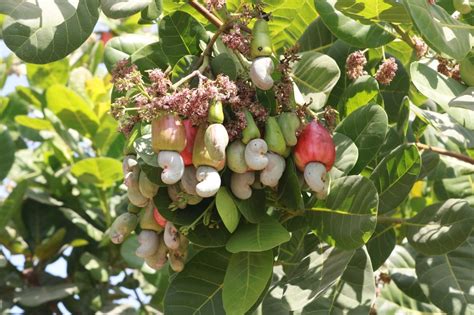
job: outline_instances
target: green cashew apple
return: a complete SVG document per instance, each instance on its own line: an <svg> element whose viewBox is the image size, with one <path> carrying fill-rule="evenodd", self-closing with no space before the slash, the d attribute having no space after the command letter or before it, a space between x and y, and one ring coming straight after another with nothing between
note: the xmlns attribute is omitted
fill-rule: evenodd
<svg viewBox="0 0 474 315"><path fill-rule="evenodd" d="M271 56L272 52L272 46L270 34L267 21L263 19L258 19L255 23L252 31L251 50L251 57L253 58L262 57L266 57Z"/></svg>
<svg viewBox="0 0 474 315"><path fill-rule="evenodd" d="M276 118L274 117L268 117L265 127L265 136L264 138L269 150L276 153L280 155L284 155L286 151L286 144L285 139Z"/></svg>
<svg viewBox="0 0 474 315"><path fill-rule="evenodd" d="M298 117L295 112L284 112L279 115L278 119L278 123L285 139L287 146L295 146L297 143L297 138L296 134L301 125L300 119Z"/></svg>
<svg viewBox="0 0 474 315"><path fill-rule="evenodd" d="M248 110L244 110L244 112L246 120L247 125L246 126L242 132L242 141L245 145L246 144L253 139L260 138L260 132L254 120L252 115Z"/></svg>
<svg viewBox="0 0 474 315"><path fill-rule="evenodd" d="M209 108L208 115L208 122L212 124L216 123L221 125L224 121L224 117L223 106L221 101L213 101L210 106Z"/></svg>

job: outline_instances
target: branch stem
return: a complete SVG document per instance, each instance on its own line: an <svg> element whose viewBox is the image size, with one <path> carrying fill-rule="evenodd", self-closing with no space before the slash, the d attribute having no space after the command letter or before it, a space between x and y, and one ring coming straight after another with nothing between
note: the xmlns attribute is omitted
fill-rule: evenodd
<svg viewBox="0 0 474 315"><path fill-rule="evenodd" d="M404 41L414 49L415 49L415 45L413 41L408 34L408 33L403 30L397 25L392 23L391 25L394 30L398 33L403 41Z"/></svg>
<svg viewBox="0 0 474 315"><path fill-rule="evenodd" d="M201 4L195 0L189 0L189 4L195 9L209 21L213 24L218 28L220 28L223 24L223 22L216 16L208 10Z"/></svg>
<svg viewBox="0 0 474 315"><path fill-rule="evenodd" d="M434 147L418 142L415 143L415 144L419 150L427 150L443 155L449 156L465 162L474 165L474 159L468 156L459 153L448 151L444 149L436 147Z"/></svg>

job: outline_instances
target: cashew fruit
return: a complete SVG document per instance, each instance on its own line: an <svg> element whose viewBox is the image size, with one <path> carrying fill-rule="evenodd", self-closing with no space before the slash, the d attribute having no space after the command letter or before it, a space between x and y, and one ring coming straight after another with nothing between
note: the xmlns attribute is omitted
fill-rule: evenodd
<svg viewBox="0 0 474 315"><path fill-rule="evenodd" d="M146 206L149 202L149 198L147 198L141 194L139 187L139 179L140 169L137 167L135 167L132 172L128 173L126 179L126 183L128 187L127 191L127 195L130 202L136 206L141 208Z"/></svg>
<svg viewBox="0 0 474 315"><path fill-rule="evenodd" d="M296 134L301 125L300 119L298 117L295 112L284 112L279 115L277 120L281 131L284 137L287 146L295 146L297 143L297 138Z"/></svg>
<svg viewBox="0 0 474 315"><path fill-rule="evenodd" d="M208 122L212 124L222 124L224 121L224 115L223 106L221 101L213 101L210 106L209 108L208 115Z"/></svg>
<svg viewBox="0 0 474 315"><path fill-rule="evenodd" d="M331 169L334 163L336 154L335 149L335 145L329 132L320 123L313 120L306 126L298 137L298 141L294 149L295 164L300 171L304 172L305 166L311 162L320 162L325 166L327 171Z"/></svg>
<svg viewBox="0 0 474 315"><path fill-rule="evenodd" d="M163 235L164 241L168 249L173 250L177 249L179 247L180 243L180 236L178 231L172 222L168 221L165 226L165 231L164 229Z"/></svg>
<svg viewBox="0 0 474 315"><path fill-rule="evenodd" d="M196 168L192 165L186 167L183 175L180 182L183 191L191 195L196 195L196 185L198 184L198 180L196 178Z"/></svg>
<svg viewBox="0 0 474 315"><path fill-rule="evenodd" d="M184 268L188 252L188 247L189 241L183 236L181 236L180 241L179 247L178 248L174 250L170 250L169 255L169 259L171 268L176 272L181 272Z"/></svg>
<svg viewBox="0 0 474 315"><path fill-rule="evenodd" d="M141 210L143 208L139 207L138 207L131 203L129 203L127 207L127 210L129 213L138 214Z"/></svg>
<svg viewBox="0 0 474 315"><path fill-rule="evenodd" d="M192 124L191 120L188 119L183 121L184 129L185 127L186 141L186 146L183 151L179 152L183 160L185 166L192 165L192 157L194 142L196 136L197 130Z"/></svg>
<svg viewBox="0 0 474 315"><path fill-rule="evenodd" d="M272 88L274 83L272 75L274 68L273 60L269 57L259 57L252 61L249 75L254 85L258 88L262 90L268 90Z"/></svg>
<svg viewBox="0 0 474 315"><path fill-rule="evenodd" d="M141 229L147 230L151 230L159 233L159 232L163 231L163 227L159 225L155 219L154 214L154 206L151 202L144 210L142 215L140 218L140 225Z"/></svg>
<svg viewBox="0 0 474 315"><path fill-rule="evenodd" d="M265 56L270 56L272 53L272 46L270 34L267 21L263 19L258 19L255 23L252 31L251 50L251 57L254 58Z"/></svg>
<svg viewBox="0 0 474 315"><path fill-rule="evenodd" d="M252 170L241 174L237 173L232 173L231 177L230 186L232 193L238 198L242 200L249 199L252 194L252 190L251 186L255 181L255 174Z"/></svg>
<svg viewBox="0 0 474 315"><path fill-rule="evenodd" d="M326 168L322 163L316 162L311 162L306 165L304 172L304 178L306 183L307 183L311 190L315 192L321 196L325 195L329 189L327 181L327 172Z"/></svg>
<svg viewBox="0 0 474 315"><path fill-rule="evenodd" d="M280 179L283 174L286 165L285 160L282 156L268 151L267 156L269 162L268 163L264 170L261 171L260 176L260 180L263 185L267 186L272 188L277 186Z"/></svg>
<svg viewBox="0 0 474 315"><path fill-rule="evenodd" d="M186 132L183 124L181 120L177 115L173 114L165 114L152 121L151 125L152 127L152 148L154 152L158 153L163 150L170 151L175 151L180 152L184 150L186 146Z"/></svg>
<svg viewBox="0 0 474 315"><path fill-rule="evenodd" d="M181 156L178 152L174 151L160 151L158 154L158 164L163 170L161 174L161 179L164 183L169 185L177 183L183 175L184 171L184 164L183 160Z"/></svg>
<svg viewBox="0 0 474 315"><path fill-rule="evenodd" d="M117 217L111 226L109 233L111 241L115 244L119 244L123 242L132 231L134 231L138 223L138 216L135 214L127 212L128 213L124 213Z"/></svg>
<svg viewBox="0 0 474 315"><path fill-rule="evenodd" d="M158 249L159 241L158 235L155 231L147 230L142 230L138 236L139 247L137 248L135 252L136 256L143 258L149 257L156 253Z"/></svg>
<svg viewBox="0 0 474 315"><path fill-rule="evenodd" d="M197 134L195 140L193 151L193 163L196 168L200 166L210 166L218 170L222 170L225 165L225 158L221 160L216 160L211 157L206 147L204 136L205 138L206 126L199 126Z"/></svg>
<svg viewBox="0 0 474 315"><path fill-rule="evenodd" d="M145 173L146 172L141 171L139 177L139 189L141 193L141 194L147 198L153 198L156 194L158 192L159 186L150 181Z"/></svg>
<svg viewBox="0 0 474 315"><path fill-rule="evenodd" d="M175 185L170 185L167 187L168 195L175 205L180 209L185 209L187 205L187 203L185 199L180 197L179 195L181 192L180 188L178 184L173 184Z"/></svg>
<svg viewBox="0 0 474 315"><path fill-rule="evenodd" d="M470 53L460 62L459 67L461 78L468 86L474 86L474 53Z"/></svg>
<svg viewBox="0 0 474 315"><path fill-rule="evenodd" d="M228 134L226 128L221 124L216 123L211 125L207 127L204 138L205 145L210 157L215 160L221 160L225 159L225 151L228 144L229 140Z"/></svg>
<svg viewBox="0 0 474 315"><path fill-rule="evenodd" d="M252 115L248 110L244 110L244 112L246 120L246 126L242 132L242 141L245 145L246 144L253 139L260 138L260 132L254 120Z"/></svg>
<svg viewBox="0 0 474 315"><path fill-rule="evenodd" d="M285 139L281 130L275 117L268 117L265 124L265 135L264 139L268 146L268 150L276 153L281 155L285 154L286 150L286 144Z"/></svg>
<svg viewBox="0 0 474 315"><path fill-rule="evenodd" d="M268 162L268 158L266 154L268 150L268 147L266 143L263 139L253 139L246 145L245 152L245 160L250 169L255 170L263 170L267 166Z"/></svg>
<svg viewBox="0 0 474 315"><path fill-rule="evenodd" d="M153 210L153 216L157 224L163 228L165 227L167 221L159 212L159 210L155 207Z"/></svg>
<svg viewBox="0 0 474 315"><path fill-rule="evenodd" d="M137 157L134 155L126 155L123 160L122 167L123 173L124 175L132 171L134 167L138 165Z"/></svg>
<svg viewBox="0 0 474 315"><path fill-rule="evenodd" d="M218 172L215 168L208 166L199 166L196 171L196 177L199 182L196 186L196 192L198 196L205 198L210 197L215 195L219 189L221 185L221 180L220 176Z"/></svg>
<svg viewBox="0 0 474 315"><path fill-rule="evenodd" d="M144 258L147 265L153 269L158 270L159 270L165 265L168 260L167 256L168 252L168 249L165 244L163 238L163 233L161 233L158 237L158 246L156 252L152 255L148 257Z"/></svg>
<svg viewBox="0 0 474 315"><path fill-rule="evenodd" d="M227 165L232 172L243 174L249 169L245 161L245 146L242 141L236 140L230 144L227 148L226 153L227 161Z"/></svg>

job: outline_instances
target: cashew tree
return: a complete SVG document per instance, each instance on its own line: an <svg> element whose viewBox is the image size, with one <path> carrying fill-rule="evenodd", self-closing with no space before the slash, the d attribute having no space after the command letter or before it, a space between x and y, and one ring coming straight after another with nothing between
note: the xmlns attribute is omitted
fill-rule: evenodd
<svg viewBox="0 0 474 315"><path fill-rule="evenodd" d="M0 3L1 47L0 74L0 181L0 307L3 313L218 314L474 314L474 185L474 3L470 0L313 0L309 1L161 0L4 0Z"/></svg>

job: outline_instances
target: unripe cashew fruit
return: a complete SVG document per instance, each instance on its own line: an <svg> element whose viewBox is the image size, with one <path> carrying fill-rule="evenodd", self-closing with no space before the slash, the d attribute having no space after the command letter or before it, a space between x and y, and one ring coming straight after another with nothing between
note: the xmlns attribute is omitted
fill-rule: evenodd
<svg viewBox="0 0 474 315"><path fill-rule="evenodd" d="M144 258L149 257L156 253L158 249L159 242L158 241L158 235L155 231L147 230L142 230L138 236L139 247L136 250L135 254L139 257Z"/></svg>
<svg viewBox="0 0 474 315"><path fill-rule="evenodd" d="M184 164L183 160L181 156L178 152L174 151L160 151L158 154L158 164L163 170L161 174L161 180L166 184L170 185L176 183L180 180L183 175L184 171Z"/></svg>
<svg viewBox="0 0 474 315"><path fill-rule="evenodd" d="M474 87L474 52L470 52L463 60L462 59L459 65L460 75L463 81L469 86L470 86Z"/></svg>
<svg viewBox="0 0 474 315"><path fill-rule="evenodd" d="M181 179L181 184L182 190L188 194L192 195L196 195L196 186L199 182L196 178L196 168L192 165L185 167L184 173Z"/></svg>
<svg viewBox="0 0 474 315"><path fill-rule="evenodd" d="M270 34L267 21L263 19L258 19L255 23L252 31L251 50L251 57L254 58L265 56L270 56L272 53L272 46Z"/></svg>
<svg viewBox="0 0 474 315"><path fill-rule="evenodd" d="M232 192L238 199L245 200L251 197L252 193L251 185L255 182L255 173L252 171L240 174L238 173L232 173L231 177L230 186Z"/></svg>
<svg viewBox="0 0 474 315"><path fill-rule="evenodd" d="M326 177L327 173L326 168L322 163L316 162L311 162L306 165L304 172L304 177L306 182L312 191L317 193L324 194L326 182ZM326 190L328 189L326 186Z"/></svg>
<svg viewBox="0 0 474 315"><path fill-rule="evenodd" d="M227 165L232 172L242 174L244 173L249 169L245 161L245 146L242 141L236 140L230 144L227 148L226 153L227 161Z"/></svg>
<svg viewBox="0 0 474 315"><path fill-rule="evenodd" d="M225 151L228 144L229 140L228 134L226 128L221 124L212 124L208 126L205 132L204 139L205 145L210 157L216 160L221 160L225 159Z"/></svg>
<svg viewBox="0 0 474 315"><path fill-rule="evenodd" d="M145 258L145 261L148 266L156 270L160 270L166 263L168 259L167 257L168 249L165 244L164 241L163 237L163 233L161 233L158 237L158 247L156 252L151 256Z"/></svg>
<svg viewBox="0 0 474 315"><path fill-rule="evenodd" d="M268 162L268 158L266 154L268 150L268 147L266 143L263 139L253 139L246 145L245 152L245 160L250 169L255 170L263 170L267 166Z"/></svg>
<svg viewBox="0 0 474 315"><path fill-rule="evenodd" d="M221 160L217 160L212 158L209 153L206 147L205 143L205 139L206 126L201 125L198 130L195 140L193 152L193 164L196 168L203 165L212 167L218 170L222 170L225 165L225 157Z"/></svg>
<svg viewBox="0 0 474 315"><path fill-rule="evenodd" d="M197 129L192 125L192 121L188 119L183 121L184 129L185 127L186 141L186 146L183 151L180 152L181 157L182 155L183 161L185 166L192 165L192 156L195 138L196 137Z"/></svg>
<svg viewBox="0 0 474 315"><path fill-rule="evenodd" d="M134 205L135 204L129 203L127 207L127 211L130 213L137 214L141 211L141 208Z"/></svg>
<svg viewBox="0 0 474 315"><path fill-rule="evenodd" d="M128 155L124 157L122 165L123 174L125 175L133 170L134 167L138 165L138 162L136 156L132 155Z"/></svg>
<svg viewBox="0 0 474 315"><path fill-rule="evenodd" d="M175 184L176 185L171 185L167 187L168 195L175 205L180 209L185 209L187 204L185 199L180 197L179 194L181 193L179 185Z"/></svg>
<svg viewBox="0 0 474 315"><path fill-rule="evenodd" d="M209 107L208 114L208 122L212 124L216 123L221 125L224 121L224 113L222 103L221 101L213 101Z"/></svg>
<svg viewBox="0 0 474 315"><path fill-rule="evenodd" d="M257 126L255 122L251 113L246 109L245 108L244 112L246 120L246 126L242 132L242 141L245 145L246 144L253 139L260 138L260 131Z"/></svg>
<svg viewBox="0 0 474 315"><path fill-rule="evenodd" d="M149 180L145 172L141 171L139 177L139 189L142 195L146 197L151 199L152 198L157 194L159 187L159 186Z"/></svg>
<svg viewBox="0 0 474 315"><path fill-rule="evenodd" d="M278 123L285 140L287 146L296 146L298 138L297 140L296 134L301 124L300 120L297 115L293 112L284 112L279 115L278 119Z"/></svg>
<svg viewBox="0 0 474 315"><path fill-rule="evenodd" d="M250 70L250 77L252 81L256 87L262 90L268 90L272 88L274 83L272 75L274 69L273 60L269 57L259 57L254 60L251 65Z"/></svg>
<svg viewBox="0 0 474 315"><path fill-rule="evenodd" d="M168 221L166 224L163 236L164 240L164 242L166 245L168 249L173 250L177 249L179 247L180 243L180 236L178 231L174 225L173 224L173 223Z"/></svg>
<svg viewBox="0 0 474 315"><path fill-rule="evenodd" d="M286 165L285 160L283 157L275 153L269 152L267 156L269 162L265 169L260 173L260 180L262 184L271 187L277 187L279 180L283 174Z"/></svg>
<svg viewBox="0 0 474 315"><path fill-rule="evenodd" d="M286 144L285 139L281 130L275 117L268 117L265 124L265 135L264 139L268 146L268 150L276 153L280 155L285 154L286 150Z"/></svg>
<svg viewBox="0 0 474 315"><path fill-rule="evenodd" d="M142 195L139 189L139 180L140 168L136 167L135 167L132 172L131 172L127 174L125 182L128 187L127 191L127 195L130 202L136 206L141 208L146 206L149 202L149 199Z"/></svg>
<svg viewBox="0 0 474 315"><path fill-rule="evenodd" d="M169 256L170 264L171 268L176 272L180 272L184 269L184 265L187 257L189 241L183 235L182 237L181 235L179 248L175 250L170 250Z"/></svg>
<svg viewBox="0 0 474 315"><path fill-rule="evenodd" d="M187 195L186 198L187 204L190 205L195 205L201 202L203 198L199 196L195 195Z"/></svg>
<svg viewBox="0 0 474 315"><path fill-rule="evenodd" d="M140 219L140 226L142 230L151 230L159 233L163 231L163 227L158 224L155 219L154 214L154 206L152 202L150 202L146 207L144 210L142 215Z"/></svg>
<svg viewBox="0 0 474 315"><path fill-rule="evenodd" d="M313 121L306 126L298 137L298 141L294 149L295 164L300 171L304 172L305 166L311 162L319 162L325 165L327 172L331 169L334 163L336 154L335 149L335 145L329 132L320 123Z"/></svg>
<svg viewBox="0 0 474 315"><path fill-rule="evenodd" d="M116 218L111 227L109 233L111 241L115 244L119 244L123 242L128 235L135 229L138 223L138 215L127 212L122 214Z"/></svg>
<svg viewBox="0 0 474 315"><path fill-rule="evenodd" d="M472 10L470 3L470 0L453 0L453 4L454 8L462 14L469 14Z"/></svg>
<svg viewBox="0 0 474 315"><path fill-rule="evenodd" d="M175 151L179 152L183 151L186 146L186 134L184 126L181 120L177 115L173 114L166 114L152 121L152 148L154 152L158 153L163 150L170 151Z"/></svg>
<svg viewBox="0 0 474 315"><path fill-rule="evenodd" d="M153 210L153 216L157 224L163 228L164 228L167 222L167 220L161 215L156 207Z"/></svg>
<svg viewBox="0 0 474 315"><path fill-rule="evenodd" d="M199 166L196 171L196 177L199 182L196 186L196 192L198 196L205 198L210 197L215 195L219 189L221 185L221 180L220 176L218 172L215 168L207 166Z"/></svg>

